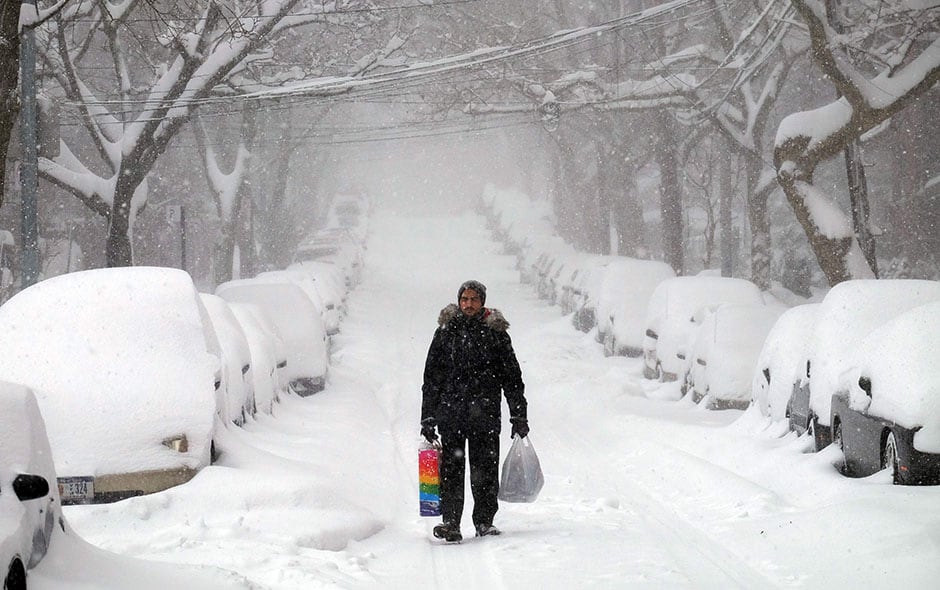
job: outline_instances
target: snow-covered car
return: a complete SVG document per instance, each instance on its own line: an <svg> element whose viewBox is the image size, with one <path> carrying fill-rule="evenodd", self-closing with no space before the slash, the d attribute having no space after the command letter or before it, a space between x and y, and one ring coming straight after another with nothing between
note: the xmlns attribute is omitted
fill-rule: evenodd
<svg viewBox="0 0 940 590"><path fill-rule="evenodd" d="M229 304L223 299L213 294L201 293L200 297L208 313L219 342L221 362L220 381L217 403L220 417L225 424L233 423L241 426L248 417L254 414L256 408L254 396L250 348L243 329L233 313Z"/></svg>
<svg viewBox="0 0 940 590"><path fill-rule="evenodd" d="M703 402L707 409L744 409L750 404L753 373L761 350L768 334L783 311L783 307L752 303L748 304L723 304L707 315L696 332L688 371L689 389L696 403Z"/></svg>
<svg viewBox="0 0 940 590"><path fill-rule="evenodd" d="M61 498L65 504L107 502L162 490L186 482L212 460L212 446L217 421L216 390L220 382L220 364L208 314L188 273L171 268L127 267L83 271L50 278L23 290L0 307L0 378L28 385L37 395L53 451Z"/></svg>
<svg viewBox="0 0 940 590"><path fill-rule="evenodd" d="M256 279L293 283L300 287L311 300L321 315L328 335L332 336L338 333L340 328L342 304L335 287L331 282L316 278L316 274L296 268L284 270L265 271L256 275Z"/></svg>
<svg viewBox="0 0 940 590"><path fill-rule="evenodd" d="M42 416L32 391L25 386L0 381L0 413L4 425L0 432L0 561L4 590L26 590L27 572L38 564L46 554L54 530L61 518L52 455Z"/></svg>
<svg viewBox="0 0 940 590"><path fill-rule="evenodd" d="M577 254L575 250L561 239L560 237L555 240L545 240L540 242L539 246L543 250L535 261L535 271L534 275L536 292L539 297L554 304L557 296L556 285L563 271L567 261Z"/></svg>
<svg viewBox="0 0 940 590"><path fill-rule="evenodd" d="M823 299L818 310L817 320L810 344L810 358L806 367L807 379L794 388L790 406L790 428L798 431L804 423L812 433L817 451L831 443L830 413L832 396L838 390L838 380L855 345L876 328L910 309L934 301L940 301L940 281L905 279L847 280L833 287ZM806 407L805 416L801 410Z"/></svg>
<svg viewBox="0 0 940 590"><path fill-rule="evenodd" d="M529 243L522 249L520 267L520 280L525 283L533 285L539 297L546 298L547 294L543 295L544 286L547 282L547 275L554 260L559 253L572 252L573 248L560 237L553 235L534 235Z"/></svg>
<svg viewBox="0 0 940 590"><path fill-rule="evenodd" d="M560 258L557 272L550 280L551 293L549 300L555 305L561 307L562 313L566 314L573 310L573 302L574 288L579 272L583 265L584 255L573 251Z"/></svg>
<svg viewBox="0 0 940 590"><path fill-rule="evenodd" d="M364 194L357 194L341 193L335 195L326 216L324 229L341 229L349 232L360 241L364 240L368 234L369 212L370 206L368 196Z"/></svg>
<svg viewBox="0 0 940 590"><path fill-rule="evenodd" d="M591 331L597 324L596 309L597 297L600 292L606 266L616 257L603 255L591 255L583 258L575 278L571 286L570 303L563 307L563 312L572 313L572 323L575 328L586 333Z"/></svg>
<svg viewBox="0 0 940 590"><path fill-rule="evenodd" d="M597 318L598 336L604 344L606 354L636 357L642 356L647 306L650 299L657 286L664 281L675 277L675 273L670 266L662 262L627 258L619 258L606 266L597 303Z"/></svg>
<svg viewBox="0 0 940 590"><path fill-rule="evenodd" d="M712 276L692 276L666 279L658 284L651 295L646 309L645 332L643 342L644 376L648 379L659 379L663 381L674 381L680 378L686 363L680 356L686 356L698 322L705 317L704 311L723 303L760 304L764 302L761 292L756 285L744 279Z"/></svg>
<svg viewBox="0 0 940 590"><path fill-rule="evenodd" d="M276 332L273 323L261 308L254 304L234 302L230 302L229 306L232 313L239 323L248 343L251 357L251 370L249 374L251 379L255 410L267 414L272 414L274 405L288 391L289 380L284 372L287 366L287 352L282 340Z"/></svg>
<svg viewBox="0 0 940 590"><path fill-rule="evenodd" d="M346 229L333 229L331 230L321 230L298 246L293 262L318 261L335 265L341 272L346 289L358 284L361 277L363 262L362 246Z"/></svg>
<svg viewBox="0 0 940 590"><path fill-rule="evenodd" d="M843 450L843 470L847 475L863 477L888 468L895 484L940 484L940 343L940 301L909 310L871 332L855 348L840 377L840 388L832 398L830 419L833 435L833 443Z"/></svg>
<svg viewBox="0 0 940 590"><path fill-rule="evenodd" d="M567 291L571 290L571 285L583 256L575 250L560 252L555 258L551 268L546 275L542 288L546 298L552 305L560 305Z"/></svg>
<svg viewBox="0 0 940 590"><path fill-rule="evenodd" d="M585 285L588 277L592 259L595 255L588 255L580 254L572 258L569 264L568 275L567 279L561 284L561 293L558 301L562 314L567 315L577 310L582 304L583 299L586 292Z"/></svg>
<svg viewBox="0 0 940 590"><path fill-rule="evenodd" d="M301 288L292 282L255 278L234 280L220 284L214 292L227 301L249 303L259 306L272 322L275 330L283 342L287 353L287 365L284 370L292 390L303 397L321 391L326 383L328 368L328 346L326 329L320 312Z"/></svg>
<svg viewBox="0 0 940 590"><path fill-rule="evenodd" d="M302 271L316 280L318 290L325 306L332 306L339 311L340 318L345 313L345 301L348 294L348 290L342 270L333 263L314 260L291 263L286 270L291 271Z"/></svg>
<svg viewBox="0 0 940 590"><path fill-rule="evenodd" d="M786 310L780 316L766 337L753 372L751 394L751 403L764 415L775 421L790 418L790 400L795 387L801 380L808 357L807 344L810 340L816 319L818 304L810 303L796 306Z"/></svg>

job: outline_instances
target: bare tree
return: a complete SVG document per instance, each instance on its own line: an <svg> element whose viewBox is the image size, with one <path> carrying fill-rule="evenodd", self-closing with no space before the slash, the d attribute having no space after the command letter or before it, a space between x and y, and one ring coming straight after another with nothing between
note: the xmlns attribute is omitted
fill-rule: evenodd
<svg viewBox="0 0 940 590"><path fill-rule="evenodd" d="M807 236L821 268L831 285L850 279L871 277L875 275L864 255L850 219L813 182L814 172L820 164L843 152L846 146L901 111L918 97L929 91L940 79L940 50L938 6L913 11L906 2L857 2L856 27L848 27L849 33L838 35L829 24L824 4L817 0L791 0L809 30L814 61L834 86L841 98L817 109L791 114L778 127L774 156L777 179ZM877 68L877 75L867 73L866 68Z"/></svg>
<svg viewBox="0 0 940 590"><path fill-rule="evenodd" d="M324 20L326 4L303 0L257 0L240 2L146 3L136 0L113 4L102 0L69 4L55 22L47 24L44 60L70 102L76 105L88 141L95 149L96 159L85 158L75 143L63 143L59 157L39 160L41 177L73 194L91 209L106 218L109 224L106 248L108 266L133 265L131 234L135 217L147 200L147 176L154 164L201 104L212 102L216 88L236 75L279 34L296 27ZM117 100L103 98L114 86L97 91L87 79L85 62L93 62L95 42L101 38L114 70ZM154 30L142 32L140 22L149 24Z"/></svg>

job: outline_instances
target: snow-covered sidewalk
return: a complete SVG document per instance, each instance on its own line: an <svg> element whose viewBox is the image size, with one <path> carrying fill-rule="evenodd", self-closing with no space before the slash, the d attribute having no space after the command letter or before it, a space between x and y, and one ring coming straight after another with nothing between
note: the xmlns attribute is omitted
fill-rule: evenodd
<svg viewBox="0 0 940 590"><path fill-rule="evenodd" d="M892 487L882 476L850 481L835 473L831 451L809 456L806 440L774 435L779 431L738 412L709 412L676 398L675 386L644 382L638 359L604 358L602 347L520 284L511 257L500 254L478 216L409 218L378 211L373 221L363 281L348 301L349 312L336 339L329 386L315 397L286 399L273 412L227 433L221 442L222 460L179 488L110 505L71 507L64 512L76 531L91 542L113 551L160 561L213 565L238 572L261 588L288 590L323 588L603 588L932 587L940 577L940 489ZM495 521L505 535L444 546L429 538L434 520L418 517L417 465L421 372L440 307L455 300L458 284L471 277L488 285L487 304L505 313L527 387L532 441L540 456L546 483L536 504L502 504ZM509 429L504 405L504 452L509 446Z"/></svg>

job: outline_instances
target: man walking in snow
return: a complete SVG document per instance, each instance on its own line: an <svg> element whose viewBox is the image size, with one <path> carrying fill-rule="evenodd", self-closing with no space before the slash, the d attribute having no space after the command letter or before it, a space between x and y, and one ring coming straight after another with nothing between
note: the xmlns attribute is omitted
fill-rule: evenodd
<svg viewBox="0 0 940 590"><path fill-rule="evenodd" d="M446 306L439 315L438 326L429 349L424 374L421 426L421 434L432 444L438 437L435 427L439 430L442 447L440 464L442 523L433 529L434 536L452 542L461 541L460 523L463 511L466 460L465 456L469 457L471 490L474 502L472 517L477 536L499 535L500 531L492 523L498 508L499 468L499 437L501 426L501 393L505 395L509 409L513 436L525 437L528 433L527 407L520 367L515 355L508 332L509 323L498 310L484 307L487 288L480 282L471 280L462 284L458 291L458 303Z"/></svg>

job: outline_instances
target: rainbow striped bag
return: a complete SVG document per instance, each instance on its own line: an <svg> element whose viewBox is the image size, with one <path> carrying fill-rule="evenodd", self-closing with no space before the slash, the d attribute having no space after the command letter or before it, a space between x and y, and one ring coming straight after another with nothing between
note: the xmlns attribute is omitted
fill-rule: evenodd
<svg viewBox="0 0 940 590"><path fill-rule="evenodd" d="M423 442L419 448L419 500L420 516L432 517L441 515L440 496L439 461L440 445Z"/></svg>

